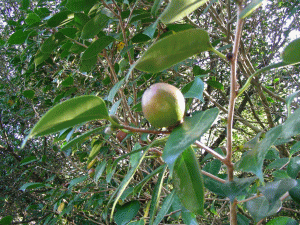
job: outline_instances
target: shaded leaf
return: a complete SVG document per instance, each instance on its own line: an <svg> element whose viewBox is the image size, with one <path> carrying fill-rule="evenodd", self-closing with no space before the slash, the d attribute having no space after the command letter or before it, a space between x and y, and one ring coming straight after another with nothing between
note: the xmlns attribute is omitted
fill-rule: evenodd
<svg viewBox="0 0 300 225"><path fill-rule="evenodd" d="M108 119L109 117L104 101L100 98L96 96L87 95L73 98L63 102L55 106L46 113L38 122L31 131L27 138L46 135L57 132L57 131L71 127L75 125L79 124L93 120L102 119Z"/></svg>
<svg viewBox="0 0 300 225"><path fill-rule="evenodd" d="M100 13L93 18L87 22L84 26L82 31L81 38L84 39L94 38L94 36L98 34L106 25L109 19L110 18L105 15Z"/></svg>
<svg viewBox="0 0 300 225"><path fill-rule="evenodd" d="M47 22L47 25L50 27L55 27L59 26L64 25L70 22L74 19L74 13L70 11L63 11L58 13L57 13L52 16Z"/></svg>
<svg viewBox="0 0 300 225"><path fill-rule="evenodd" d="M95 174L94 179L96 183L102 175L105 169L106 163L106 161L104 160L96 167L95 172Z"/></svg>
<svg viewBox="0 0 300 225"><path fill-rule="evenodd" d="M162 22L166 24L171 23L173 23L179 20L188 15L207 2L209 0L172 0L168 5L166 9L163 12L160 17L159 17Z"/></svg>
<svg viewBox="0 0 300 225"><path fill-rule="evenodd" d="M296 110L295 111L291 116L290 115L283 125L283 128L282 133L279 138L286 139L290 138L300 133L300 108Z"/></svg>
<svg viewBox="0 0 300 225"><path fill-rule="evenodd" d="M271 220L265 225L298 225L299 223L295 220L289 217L278 217L276 218Z"/></svg>
<svg viewBox="0 0 300 225"><path fill-rule="evenodd" d="M289 161L289 158L280 158L278 159L273 161L273 162L268 165L266 169L278 169L282 167L284 165Z"/></svg>
<svg viewBox="0 0 300 225"><path fill-rule="evenodd" d="M27 157L20 162L20 166L26 165L36 161L38 161L38 158L37 160L36 156L29 156L31 157Z"/></svg>
<svg viewBox="0 0 300 225"><path fill-rule="evenodd" d="M274 205L269 205L269 203L265 196L261 196L263 197L259 197L246 202L246 206L249 212L254 219L256 223L260 221L262 219L268 216L270 216L277 213L280 209L282 204L280 200L276 201Z"/></svg>
<svg viewBox="0 0 300 225"><path fill-rule="evenodd" d="M34 97L35 93L35 91L33 90L25 90L23 93L24 97L31 99Z"/></svg>
<svg viewBox="0 0 300 225"><path fill-rule="evenodd" d="M10 44L23 44L26 40L28 36L31 31L27 31L19 30L15 32L9 37L9 38L7 42Z"/></svg>
<svg viewBox="0 0 300 225"><path fill-rule="evenodd" d="M0 224L3 225L10 225L12 223L13 219L13 217L11 216L7 216L3 217L0 221Z"/></svg>
<svg viewBox="0 0 300 225"><path fill-rule="evenodd" d="M158 225L164 217L168 212L171 206L174 199L175 191L172 191L164 200L161 208L157 215L153 224L156 225Z"/></svg>
<svg viewBox="0 0 300 225"><path fill-rule="evenodd" d="M69 184L68 188L71 188L76 185L86 180L88 177L87 175L73 179L69 182Z"/></svg>
<svg viewBox="0 0 300 225"><path fill-rule="evenodd" d="M70 10L74 12L78 12L88 10L98 2L98 0L68 0L68 3L67 1L66 7Z"/></svg>
<svg viewBox="0 0 300 225"><path fill-rule="evenodd" d="M291 104L295 97L296 97L300 96L300 90L297 91L291 94L285 99L287 106L288 114L288 118L291 114Z"/></svg>
<svg viewBox="0 0 300 225"><path fill-rule="evenodd" d="M196 98L204 102L203 96L204 84L200 77L195 77L194 81L190 83L191 85L188 84L188 85L184 87L182 91L184 92L184 97L187 98ZM185 92L185 87L190 88Z"/></svg>
<svg viewBox="0 0 300 225"><path fill-rule="evenodd" d="M115 40L114 39L114 38L110 36L102 36L94 42L86 49L81 58L83 60L88 60L91 58L97 58L97 55L102 52L102 50L106 47Z"/></svg>
<svg viewBox="0 0 300 225"><path fill-rule="evenodd" d="M203 215L204 205L204 187L203 178L201 173L199 164L194 151L192 147L188 147L177 160L175 164L173 181L176 192L181 201L185 208L189 210L194 213Z"/></svg>
<svg viewBox="0 0 300 225"><path fill-rule="evenodd" d="M300 157L293 157L295 158L291 158L290 162L287 167L287 172L290 177L294 179L297 177L300 170Z"/></svg>
<svg viewBox="0 0 300 225"><path fill-rule="evenodd" d="M300 150L300 141L299 141L291 147L290 151L290 155L292 155L296 153Z"/></svg>
<svg viewBox="0 0 300 225"><path fill-rule="evenodd" d="M37 23L41 21L40 17L35 13L29 13L26 18L25 21L28 25L31 25Z"/></svg>
<svg viewBox="0 0 300 225"><path fill-rule="evenodd" d="M45 186L49 187L49 186L48 184L40 183L27 183L23 185L22 185L19 190L23 191L28 190L32 190L44 187L47 187Z"/></svg>
<svg viewBox="0 0 300 225"><path fill-rule="evenodd" d="M262 182L263 180L263 175L262 170L263 162L267 153L267 152L273 143L274 143L281 133L282 129L282 126L277 126L266 133L266 137L260 142L258 140L259 135L255 138L256 142L252 147L252 150L248 151L242 155L242 158L235 164L235 168L241 170L245 172L251 172L255 174Z"/></svg>
<svg viewBox="0 0 300 225"><path fill-rule="evenodd" d="M216 107L202 112L196 112L190 117L186 117L183 123L174 129L170 135L168 139L165 147L162 156L164 160L169 166L172 171L172 169L174 164L178 156L186 149L204 134L210 127L218 115L219 111Z"/></svg>
<svg viewBox="0 0 300 225"><path fill-rule="evenodd" d="M213 49L209 41L209 37L207 32L203 30L199 29L189 29L168 36L154 43L141 57L137 62L136 69L147 72L151 72L154 73L162 71L174 65L195 54L202 52Z"/></svg>
<svg viewBox="0 0 300 225"><path fill-rule="evenodd" d="M276 181L267 183L266 185L258 188L258 190L260 190L266 198L268 201L270 206L274 205L276 201L278 201L283 194L284 194L294 187L297 183L295 180L291 179L284 179L282 180Z"/></svg>
<svg viewBox="0 0 300 225"><path fill-rule="evenodd" d="M291 189L290 188L289 193L292 199L300 205L300 179L297 179L297 185Z"/></svg>
<svg viewBox="0 0 300 225"><path fill-rule="evenodd" d="M125 225L127 224L135 217L139 210L140 206L140 205L139 201L130 201L132 202L128 202L121 206L122 205L118 205L116 208L116 212L114 216L114 221L115 221L117 225Z"/></svg>

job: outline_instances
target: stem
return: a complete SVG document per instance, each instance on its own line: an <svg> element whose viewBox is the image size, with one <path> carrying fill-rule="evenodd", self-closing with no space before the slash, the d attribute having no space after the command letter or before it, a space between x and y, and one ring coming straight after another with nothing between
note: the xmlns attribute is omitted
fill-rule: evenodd
<svg viewBox="0 0 300 225"><path fill-rule="evenodd" d="M141 128L137 128L129 126L123 125L120 126L121 129L125 129L131 131L131 132L144 133L159 134L169 134L172 132L168 131L163 131L153 130L149 130Z"/></svg>
<svg viewBox="0 0 300 225"><path fill-rule="evenodd" d="M198 146L198 147L203 149L218 159L225 164L227 163L227 162L224 157L219 154L213 150L206 146L200 142L199 141L195 141L195 143L194 144Z"/></svg>
<svg viewBox="0 0 300 225"><path fill-rule="evenodd" d="M238 8L237 17L237 23L234 43L232 55L233 56L230 60L231 65L230 96L228 113L227 136L227 152L226 159L227 163L226 163L228 175L228 180L233 182L234 173L233 175L232 152L232 133L234 113L234 108L238 90L239 87L237 83L237 61L240 41L242 33L243 20L238 18L242 10L242 5L239 1L237 7ZM234 202L230 203L230 225L237 225L237 215L236 206L237 202L235 199Z"/></svg>
<svg viewBox="0 0 300 225"><path fill-rule="evenodd" d="M218 55L220 57L224 59L226 59L226 56L214 48L212 48L211 51Z"/></svg>

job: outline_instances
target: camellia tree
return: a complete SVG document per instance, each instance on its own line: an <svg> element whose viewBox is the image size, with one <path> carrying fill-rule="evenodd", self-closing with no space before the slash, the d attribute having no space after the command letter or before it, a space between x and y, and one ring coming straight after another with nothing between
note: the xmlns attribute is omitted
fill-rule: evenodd
<svg viewBox="0 0 300 225"><path fill-rule="evenodd" d="M5 60L1 60L8 73L1 83L1 135L3 142L0 149L5 167L11 167L11 172L1 169L2 176L9 181L15 173L13 187L17 186L21 213L3 214L0 224L29 223L33 221L40 224L129 224L133 225L150 224L279 224L298 224L299 212L295 209L300 202L299 158L300 111L297 100L299 89L300 39L290 40L289 32L299 29L299 0L290 2L254 0L249 1L239 0L173 0L169 2L158 0L139 1L123 0L67 0L59 2L22 0L19 9L10 9L6 18L2 18L10 27L0 40ZM8 188L4 188L3 207L7 205L12 195ZM12 115L20 116L20 121L9 124ZM8 20L12 16L20 17L16 20ZM274 27L267 27L275 22Z"/></svg>

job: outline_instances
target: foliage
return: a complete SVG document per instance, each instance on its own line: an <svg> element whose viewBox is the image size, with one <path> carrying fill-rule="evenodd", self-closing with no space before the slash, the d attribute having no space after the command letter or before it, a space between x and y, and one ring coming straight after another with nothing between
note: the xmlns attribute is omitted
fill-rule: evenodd
<svg viewBox="0 0 300 225"><path fill-rule="evenodd" d="M299 30L299 1L233 1L223 0L201 1L173 0L169 2L158 0L128 1L80 0L47 1L23 0L19 1L0 1L1 14L0 57L1 68L0 96L0 143L1 165L0 224L34 223L39 224L170 224L174 223L195 224L296 224L299 220L300 184L299 180L300 156L299 62L300 42L290 34ZM176 127L159 129L153 128L143 116L141 105L142 94L150 85L161 82L168 83L179 88L184 93L186 108L184 122ZM124 132L122 138L117 137L119 132ZM95 175L89 177L89 171L93 171Z"/></svg>

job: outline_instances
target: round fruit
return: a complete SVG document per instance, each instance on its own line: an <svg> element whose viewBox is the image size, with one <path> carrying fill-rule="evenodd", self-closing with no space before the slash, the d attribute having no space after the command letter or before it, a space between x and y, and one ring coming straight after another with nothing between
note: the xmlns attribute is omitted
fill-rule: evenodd
<svg viewBox="0 0 300 225"><path fill-rule="evenodd" d="M119 131L116 135L116 136L120 143L121 142L125 139L125 138L127 135L128 134L122 131Z"/></svg>
<svg viewBox="0 0 300 225"><path fill-rule="evenodd" d="M148 88L144 93L142 99L142 108L145 118L154 126L159 128L163 127L167 127L174 126L180 123L184 117L185 107L185 102L184 97L180 90L176 87L166 83L156 83Z"/></svg>
<svg viewBox="0 0 300 225"><path fill-rule="evenodd" d="M93 168L89 170L88 173L91 178L93 178L95 174L95 169Z"/></svg>

